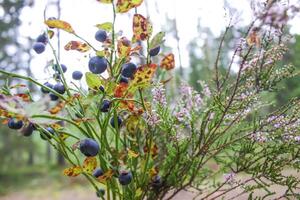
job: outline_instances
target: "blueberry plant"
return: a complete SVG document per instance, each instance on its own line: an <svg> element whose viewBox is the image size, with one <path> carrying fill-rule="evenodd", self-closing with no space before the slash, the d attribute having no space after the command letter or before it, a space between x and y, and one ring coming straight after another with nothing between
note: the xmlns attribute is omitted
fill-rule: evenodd
<svg viewBox="0 0 300 200"><path fill-rule="evenodd" d="M112 6L113 21L96 25L98 30L95 34L95 39L102 44L102 49L95 48L85 39L77 34L69 23L58 19L50 18L45 20L46 31L38 37L32 49L38 54L43 53L46 47L53 51L53 74L46 83L41 83L33 78L1 70L0 73L6 76L8 82L1 88L0 105L0 116L9 128L18 130L24 136L38 134L64 156L70 166L63 171L64 175L71 177L84 176L95 189L96 195L101 199L149 200L162 199L171 199L181 190L191 190L198 198L207 199L225 198L227 193L236 190L231 200L245 194L249 199L260 198L288 198L299 197L300 178L292 175L300 170L299 98L295 98L281 107L271 107L272 102L266 102L263 97L277 89L278 83L283 79L298 75L293 66L289 65L283 66L280 61L288 49L285 44L290 38L284 32L285 24L299 9L294 6L281 5L277 0L258 4L254 20L244 32L233 51L232 57L225 74L219 70L219 62L223 44L227 33L234 26L228 25L222 38L215 63L215 78L209 86L201 81L202 91L198 92L183 82L178 89L177 99L168 98L166 85L170 79L171 71L175 66L174 55L168 52L164 55L161 47L164 40L164 32L152 34L152 26L149 19L138 13L138 7L142 4L143 0L97 0L105 6ZM60 29L74 36L77 40L68 42L65 46L65 50L75 50L89 55L89 60L86 65L90 72L73 71L72 78L77 81L69 83L65 78L67 67L61 63L51 42L55 29ZM132 27L133 35L131 40L115 32L115 21L118 14L134 11ZM42 99L35 101L25 84L9 85L9 79L21 79L35 84L41 88ZM89 90L76 85L83 77ZM270 188L275 185L281 186L283 193L275 192ZM239 69L233 76L230 70L234 64Z"/></svg>

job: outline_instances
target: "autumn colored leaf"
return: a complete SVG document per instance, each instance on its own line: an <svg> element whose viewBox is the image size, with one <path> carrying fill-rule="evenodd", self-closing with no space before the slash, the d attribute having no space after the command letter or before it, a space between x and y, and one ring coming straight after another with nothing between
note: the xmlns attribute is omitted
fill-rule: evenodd
<svg viewBox="0 0 300 200"><path fill-rule="evenodd" d="M96 24L96 27L100 29L104 30L108 32L112 31L113 25L111 22L107 22L100 24Z"/></svg>
<svg viewBox="0 0 300 200"><path fill-rule="evenodd" d="M118 0L116 7L117 5L117 12L120 13L125 13L129 11L130 9L135 8L142 4L143 0Z"/></svg>
<svg viewBox="0 0 300 200"><path fill-rule="evenodd" d="M48 30L47 33L48 33L48 37L51 39L52 39L54 35L54 31L50 30Z"/></svg>
<svg viewBox="0 0 300 200"><path fill-rule="evenodd" d="M100 183L104 183L108 180L111 179L114 173L113 170L109 169L111 170L109 170L103 174L103 175L98 177L97 179Z"/></svg>
<svg viewBox="0 0 300 200"><path fill-rule="evenodd" d="M75 32L69 23L62 20L54 19L48 19L50 20L46 20L45 23L49 28L56 28L61 29L67 32L71 33L75 33Z"/></svg>
<svg viewBox="0 0 300 200"><path fill-rule="evenodd" d="M66 168L63 172L64 175L71 177L75 177L82 173L82 170L80 166L73 166L75 167Z"/></svg>
<svg viewBox="0 0 300 200"><path fill-rule="evenodd" d="M114 96L119 98L124 97L125 97L127 92L128 86L128 84L123 82L120 83L116 86Z"/></svg>
<svg viewBox="0 0 300 200"><path fill-rule="evenodd" d="M145 40L146 40L151 36L152 32L152 26L150 22L143 16L139 14L135 14L133 18L133 37L135 41L140 40L144 41Z"/></svg>
<svg viewBox="0 0 300 200"><path fill-rule="evenodd" d="M130 83L130 92L132 92L133 93L136 89L141 88L145 88L150 86L151 82L152 79L156 71L157 65L152 63L148 65L147 64L139 67L136 72L134 76L134 78Z"/></svg>
<svg viewBox="0 0 300 200"><path fill-rule="evenodd" d="M31 98L29 94L19 93L21 94L17 94L13 95L21 98L23 98L21 99L25 102L30 102L31 100Z"/></svg>
<svg viewBox="0 0 300 200"><path fill-rule="evenodd" d="M83 43L79 41L71 41L67 43L64 47L65 50L67 51L72 50L76 50L80 52L86 52L90 50L91 49L89 45L85 43Z"/></svg>
<svg viewBox="0 0 300 200"><path fill-rule="evenodd" d="M137 153L129 149L128 152L129 159L130 158L137 158L139 155L139 153Z"/></svg>
<svg viewBox="0 0 300 200"><path fill-rule="evenodd" d="M49 110L50 113L52 114L56 114L60 112L64 107L65 106L65 102L62 101L60 102L54 107L50 109Z"/></svg>
<svg viewBox="0 0 300 200"><path fill-rule="evenodd" d="M249 35L246 40L248 45L251 46L256 45L258 48L260 45L260 38L257 33L257 31L252 31Z"/></svg>
<svg viewBox="0 0 300 200"><path fill-rule="evenodd" d="M96 157L88 157L84 160L83 167L83 171L84 171L91 174L96 168L97 166L97 161Z"/></svg>
<svg viewBox="0 0 300 200"><path fill-rule="evenodd" d="M104 3L108 4L112 3L113 0L96 0L102 3Z"/></svg>
<svg viewBox="0 0 300 200"><path fill-rule="evenodd" d="M149 174L151 178L157 175L158 175L159 171L157 167L153 167L149 170Z"/></svg>
<svg viewBox="0 0 300 200"><path fill-rule="evenodd" d="M170 70L174 68L175 68L175 63L174 54L170 53L171 54L166 55L162 60L160 64L160 66L161 68L166 70Z"/></svg>
<svg viewBox="0 0 300 200"><path fill-rule="evenodd" d="M144 128L143 123L142 125L141 117L137 115L131 115L126 119L125 124L126 128L129 133L132 134L136 133L139 129L140 130L142 131Z"/></svg>
<svg viewBox="0 0 300 200"><path fill-rule="evenodd" d="M164 41L163 39L165 36L165 32L160 32L156 34L151 40L149 45L149 49L152 49L156 47L161 45Z"/></svg>
<svg viewBox="0 0 300 200"><path fill-rule="evenodd" d="M151 158L155 158L158 154L158 152L159 150L157 145L153 143L151 146L150 153L150 155L153 157ZM146 145L144 148L144 153L148 153L149 151L148 147Z"/></svg>
<svg viewBox="0 0 300 200"><path fill-rule="evenodd" d="M131 51L131 42L125 37L123 37L119 39L117 43L117 48L118 56L121 58L128 57Z"/></svg>

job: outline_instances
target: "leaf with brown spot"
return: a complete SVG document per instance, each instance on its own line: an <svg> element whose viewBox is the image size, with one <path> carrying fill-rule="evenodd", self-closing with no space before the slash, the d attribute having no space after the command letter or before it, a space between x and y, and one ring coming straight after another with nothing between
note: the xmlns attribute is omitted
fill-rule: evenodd
<svg viewBox="0 0 300 200"><path fill-rule="evenodd" d="M175 54L171 53L167 55L162 59L162 60L160 64L160 66L161 68L166 70L170 70L174 68L175 68L175 62L174 55Z"/></svg>
<svg viewBox="0 0 300 200"><path fill-rule="evenodd" d="M71 33L75 33L75 32L72 27L68 22L62 20L54 19L48 19L50 20L46 20L45 23L49 28L57 28L65 31Z"/></svg>
<svg viewBox="0 0 300 200"><path fill-rule="evenodd" d="M246 40L248 45L250 46L257 45L255 46L260 47L260 38L257 33L257 31L252 31L249 35Z"/></svg>
<svg viewBox="0 0 300 200"><path fill-rule="evenodd" d="M54 31L50 30L48 30L47 33L49 38L52 39L54 35Z"/></svg>
<svg viewBox="0 0 300 200"><path fill-rule="evenodd" d="M83 167L83 171L84 171L91 174L96 168L97 166L97 161L96 157L88 157L84 160Z"/></svg>
<svg viewBox="0 0 300 200"><path fill-rule="evenodd" d="M80 42L81 41L71 41L67 43L64 47L65 50L67 51L72 50L76 50L80 52L84 52L82 53L89 51L91 48L88 44Z"/></svg>
<svg viewBox="0 0 300 200"><path fill-rule="evenodd" d="M56 114L60 112L64 107L65 106L65 102L62 101L60 102L54 107L49 110L50 113L52 114Z"/></svg>
<svg viewBox="0 0 300 200"><path fill-rule="evenodd" d="M73 166L75 167L66 168L63 172L64 175L71 177L75 177L81 174L82 172L82 170L80 166Z"/></svg>
<svg viewBox="0 0 300 200"><path fill-rule="evenodd" d="M125 13L129 11L130 9L135 8L142 4L143 0L118 0L117 5L116 3L117 8L117 12L120 13Z"/></svg>
<svg viewBox="0 0 300 200"><path fill-rule="evenodd" d="M157 65L152 63L148 65L143 65L139 67L138 68L135 74L133 79L130 83L130 87L129 91L132 93L133 93L138 89L149 87L151 83L151 81L156 71Z"/></svg>
<svg viewBox="0 0 300 200"><path fill-rule="evenodd" d="M114 171L110 169L111 170L109 170L103 174L103 175L98 177L97 180L101 183L105 184L105 182L113 177Z"/></svg>
<svg viewBox="0 0 300 200"><path fill-rule="evenodd" d="M133 37L134 41L141 40L143 41L148 39L151 36L152 32L152 26L150 22L143 16L139 14L135 14L133 18Z"/></svg>
<svg viewBox="0 0 300 200"><path fill-rule="evenodd" d="M120 38L117 42L117 50L119 58L121 58L128 57L131 51L131 42L125 37Z"/></svg>

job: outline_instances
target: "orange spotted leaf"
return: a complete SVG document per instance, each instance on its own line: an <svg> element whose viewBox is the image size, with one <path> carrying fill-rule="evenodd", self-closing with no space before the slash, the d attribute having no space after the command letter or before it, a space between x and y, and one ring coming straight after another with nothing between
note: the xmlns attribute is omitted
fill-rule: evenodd
<svg viewBox="0 0 300 200"><path fill-rule="evenodd" d="M90 50L91 49L89 45L88 47L88 44L80 42L81 41L71 41L67 43L64 47L64 49L68 51L71 50L76 50L80 52L86 52Z"/></svg>
<svg viewBox="0 0 300 200"><path fill-rule="evenodd" d="M174 54L170 53L171 54L166 55L162 60L160 64L160 66L162 69L169 70L173 69L175 67L175 63Z"/></svg>
<svg viewBox="0 0 300 200"><path fill-rule="evenodd" d="M98 177L97 180L102 183L104 183L108 180L111 179L114 173L113 170L109 169L111 170L109 170L103 174L103 175Z"/></svg>
<svg viewBox="0 0 300 200"><path fill-rule="evenodd" d="M88 172L86 173L91 173L96 169L97 165L97 161L96 157L88 157L84 160L83 167L83 171Z"/></svg>
<svg viewBox="0 0 300 200"><path fill-rule="evenodd" d="M73 166L75 167L66 168L63 172L64 175L71 177L75 177L79 175L81 172L82 174L82 170L80 166Z"/></svg>
<svg viewBox="0 0 300 200"><path fill-rule="evenodd" d="M52 19L48 19L50 20L46 20L45 23L49 28L56 28L61 29L67 32L71 33L75 33L75 32L72 27L69 23L62 20Z"/></svg>
<svg viewBox="0 0 300 200"><path fill-rule="evenodd" d="M152 26L150 22L143 16L139 14L135 14L133 18L133 36L134 40L146 40L151 36L152 32Z"/></svg>
<svg viewBox="0 0 300 200"><path fill-rule="evenodd" d="M21 98L23 98L21 99L25 102L30 102L31 100L31 98L29 94L19 93L21 94L17 94L14 96L17 96Z"/></svg>
<svg viewBox="0 0 300 200"><path fill-rule="evenodd" d="M56 106L50 109L49 112L52 114L56 114L60 112L64 107L65 106L65 102L59 102Z"/></svg>
<svg viewBox="0 0 300 200"><path fill-rule="evenodd" d="M128 86L128 84L123 82L120 83L116 86L114 96L119 98L121 97L125 97L127 92Z"/></svg>
<svg viewBox="0 0 300 200"><path fill-rule="evenodd" d="M122 37L122 38L118 40L117 45L118 56L121 58L128 57L131 51L131 43L126 37Z"/></svg>
<svg viewBox="0 0 300 200"><path fill-rule="evenodd" d="M134 76L134 78L130 83L130 92L132 92L133 93L136 89L141 88L145 88L150 86L151 82L152 79L156 71L157 65L152 63L148 65L147 64L142 66L138 68Z"/></svg>
<svg viewBox="0 0 300 200"><path fill-rule="evenodd" d="M125 13L129 11L130 9L135 8L142 4L143 0L118 0L117 3L117 12L120 13Z"/></svg>
<svg viewBox="0 0 300 200"><path fill-rule="evenodd" d="M260 45L260 38L257 33L257 31L252 31L247 38L247 40L246 40L248 45L251 46L256 45L258 48Z"/></svg>

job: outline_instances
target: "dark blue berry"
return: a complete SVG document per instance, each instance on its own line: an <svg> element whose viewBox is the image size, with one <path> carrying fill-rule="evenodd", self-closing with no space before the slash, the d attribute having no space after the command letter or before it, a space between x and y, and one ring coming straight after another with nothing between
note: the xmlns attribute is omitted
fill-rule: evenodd
<svg viewBox="0 0 300 200"><path fill-rule="evenodd" d="M111 102L110 101L105 99L105 101L104 99L101 105L100 111L103 112L108 112L110 107Z"/></svg>
<svg viewBox="0 0 300 200"><path fill-rule="evenodd" d="M54 131L51 127L47 127L46 130L48 131L42 131L44 132L40 134L40 137L44 140L51 139L52 138L51 135L54 135L55 132Z"/></svg>
<svg viewBox="0 0 300 200"><path fill-rule="evenodd" d="M83 73L80 71L74 71L72 74L72 78L75 80L81 80L82 76L83 78Z"/></svg>
<svg viewBox="0 0 300 200"><path fill-rule="evenodd" d="M96 179L97 178L101 176L105 174L104 173L102 169L100 168L96 169L93 173L93 175Z"/></svg>
<svg viewBox="0 0 300 200"><path fill-rule="evenodd" d="M122 171L119 176L118 179L120 184L123 185L128 185L132 180L132 173L127 171Z"/></svg>
<svg viewBox="0 0 300 200"><path fill-rule="evenodd" d="M122 67L121 75L127 78L133 78L134 73L136 72L137 67L134 63L128 62L130 63L125 63Z"/></svg>
<svg viewBox="0 0 300 200"><path fill-rule="evenodd" d="M106 31L102 30L98 30L95 35L95 39L100 42L104 42L107 38L107 34Z"/></svg>
<svg viewBox="0 0 300 200"><path fill-rule="evenodd" d="M158 47L153 48L149 51L149 55L153 57L154 56L158 55L158 54L160 51L160 46L156 46Z"/></svg>
<svg viewBox="0 0 300 200"><path fill-rule="evenodd" d="M81 153L85 154L84 155L88 157L92 156L96 156L97 155L99 151L99 146L98 144L95 140L88 138L83 140L80 143L79 150L80 148Z"/></svg>
<svg viewBox="0 0 300 200"><path fill-rule="evenodd" d="M108 64L106 59L102 57L96 56L94 57L92 57L89 61L88 66L90 71L95 74L100 74L104 72L107 68L107 66Z"/></svg>
<svg viewBox="0 0 300 200"><path fill-rule="evenodd" d="M50 93L52 94L49 95L51 100L54 101L58 100L60 98L54 94Z"/></svg>
<svg viewBox="0 0 300 200"><path fill-rule="evenodd" d="M114 128L116 128L115 124L116 126L117 124L118 129L120 127L122 123L122 120L118 115L115 123L115 119L113 116L110 120L110 125Z"/></svg>
<svg viewBox="0 0 300 200"><path fill-rule="evenodd" d="M60 64L63 74L64 73L68 70L67 69L66 65L62 64ZM54 64L54 70L58 72L59 73L60 73L59 68L60 67L56 64L55 66Z"/></svg>
<svg viewBox="0 0 300 200"><path fill-rule="evenodd" d="M51 83L47 82L45 83L44 84L44 85L52 89L53 87L53 85ZM41 90L43 93L49 93L49 90L45 88L42 87Z"/></svg>
<svg viewBox="0 0 300 200"><path fill-rule="evenodd" d="M96 192L97 197L103 197L105 194L105 190L101 188Z"/></svg>
<svg viewBox="0 0 300 200"><path fill-rule="evenodd" d="M120 83L128 83L129 82L128 78L127 78L123 76L121 76L119 82Z"/></svg>
<svg viewBox="0 0 300 200"><path fill-rule="evenodd" d="M42 34L38 36L36 40L36 42L40 42L46 45L48 41L46 34Z"/></svg>
<svg viewBox="0 0 300 200"><path fill-rule="evenodd" d="M33 44L33 48L36 53L39 54L43 53L45 50L45 44L44 44L40 42L37 42Z"/></svg>
<svg viewBox="0 0 300 200"><path fill-rule="evenodd" d="M162 185L162 181L160 176L158 175L157 175L153 177L151 183L152 187L156 189L160 188Z"/></svg>
<svg viewBox="0 0 300 200"><path fill-rule="evenodd" d="M63 84L62 83L58 83L53 86L53 90L54 90L59 93L62 94L66 93L65 92L65 88Z"/></svg>
<svg viewBox="0 0 300 200"><path fill-rule="evenodd" d="M11 118L8 120L8 127L12 129L17 129L15 130L22 128L23 125L23 121L21 120L16 121L15 119Z"/></svg>
<svg viewBox="0 0 300 200"><path fill-rule="evenodd" d="M104 93L105 91L104 87L102 85L101 87L100 85L99 90Z"/></svg>
<svg viewBox="0 0 300 200"><path fill-rule="evenodd" d="M23 136L27 136L25 137L31 136L34 130L36 130L36 128L33 123L29 123L27 126L22 129Z"/></svg>

